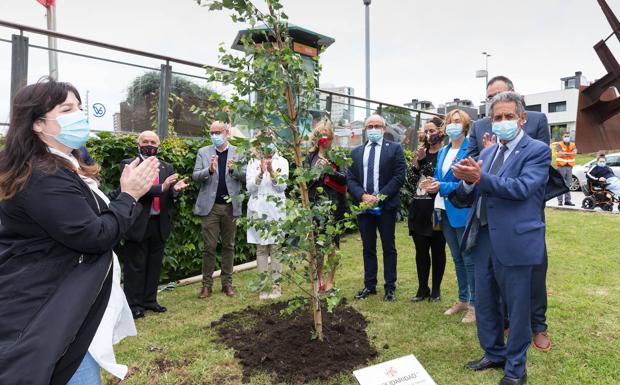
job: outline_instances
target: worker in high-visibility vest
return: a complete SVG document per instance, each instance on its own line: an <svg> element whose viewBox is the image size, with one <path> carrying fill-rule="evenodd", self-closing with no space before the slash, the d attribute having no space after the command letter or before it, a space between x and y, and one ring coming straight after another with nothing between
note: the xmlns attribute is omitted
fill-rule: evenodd
<svg viewBox="0 0 620 385"><path fill-rule="evenodd" d="M556 164L559 172L562 176L567 186L571 187L572 181L572 169L575 164L575 155L578 153L574 143L570 139L570 134L566 131L562 136L562 141L556 144ZM565 205L568 206L575 206L571 201L571 195L570 190L564 194L557 197L559 206Z"/></svg>

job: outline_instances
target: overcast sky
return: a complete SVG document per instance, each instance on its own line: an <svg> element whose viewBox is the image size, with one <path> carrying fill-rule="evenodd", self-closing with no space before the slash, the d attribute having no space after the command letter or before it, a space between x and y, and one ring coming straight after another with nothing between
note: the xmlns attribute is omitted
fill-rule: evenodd
<svg viewBox="0 0 620 385"><path fill-rule="evenodd" d="M604 75L604 69L592 48L595 43L610 34L611 30L596 0L436 0L432 1L406 0L373 0L370 9L371 57L371 98L397 104L409 102L413 98L430 100L437 105L456 98L471 99L477 104L484 96L484 80L475 78L475 71L484 68L483 50L490 52L489 71L491 76L502 74L511 77L519 92L526 94L560 89L560 77L570 76L579 70L591 81ZM233 24L226 12L212 12L198 6L194 0L57 0L57 31L95 40L208 64L218 65L218 44L222 42L229 46L241 25ZM323 54L321 83L354 87L356 95L364 96L364 8L362 0L283 0L285 11L293 23L335 38L336 42ZM60 55L60 78L75 84L82 93L87 89L92 101L121 99L130 81L145 70ZM45 9L35 0L0 0L0 19L41 28L46 28ZM0 102L0 121L7 120L10 77L10 43L0 42ZM93 49L59 40L59 48L114 58L151 67L160 67L158 61ZM47 73L47 53L34 49L30 51L29 83ZM46 39L28 33L31 44L46 45ZM620 46L615 38L608 43L620 59ZM14 31L0 27L0 38L9 39ZM620 0L607 0L611 7L620 15ZM201 72L175 65L176 70L197 74Z"/></svg>

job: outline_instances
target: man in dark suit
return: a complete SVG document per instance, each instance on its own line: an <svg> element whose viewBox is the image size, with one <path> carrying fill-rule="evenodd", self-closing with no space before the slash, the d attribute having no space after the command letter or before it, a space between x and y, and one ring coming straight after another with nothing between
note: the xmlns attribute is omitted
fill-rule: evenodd
<svg viewBox="0 0 620 385"><path fill-rule="evenodd" d="M536 349L543 352L548 352L551 347L551 342L547 332L546 316L547 304L546 278L548 263L546 249L544 262L534 267L532 281L531 318L531 325L533 333L533 342ZM491 118L487 116L474 122L471 130L467 156L477 158L482 150L495 144L497 140L492 133ZM549 146L550 142L550 131L547 119L544 113L532 111L527 111L527 118L522 127L523 131L533 139L540 141ZM504 76L496 76L487 83L487 106L489 106L492 98L501 92L514 91L514 86L511 80ZM542 208L544 211L544 202Z"/></svg>
<svg viewBox="0 0 620 385"><path fill-rule="evenodd" d="M469 133L469 143L467 156L477 158L483 149L491 146L496 143L496 139L492 133L492 126L490 116L474 121ZM550 130L547 118L544 113L533 111L527 111L527 118L523 125L523 129L527 135L548 145L550 144ZM492 98L501 92L514 91L514 86L511 80L504 76L494 76L487 84L487 97L486 101L487 107L487 114L489 116L488 107Z"/></svg>
<svg viewBox="0 0 620 385"><path fill-rule="evenodd" d="M118 249L124 260L124 292L135 319L144 317L144 311L165 312L166 308L157 303L157 289L166 241L170 234L171 229L172 201L181 191L187 187L186 180L177 181L178 177L172 165L160 160L160 171L151 188L139 201L142 205L142 209L137 218L125 237L124 245ZM156 156L161 142L153 131L144 131L138 136L139 156L143 160L151 156ZM136 157L121 161L121 169L131 163Z"/></svg>
<svg viewBox="0 0 620 385"><path fill-rule="evenodd" d="M457 196L464 201L471 200L472 206L462 240L462 248L470 252L474 260L477 297L476 309L478 338L485 353L482 358L466 365L467 369L476 370L504 367L504 375L499 385L519 385L528 382L525 366L527 349L531 341L530 306L533 267L542 263L545 256L545 225L541 208L543 204L551 154L549 147L525 134L522 128L527 115L520 95L513 92L505 92L497 95L491 100L491 113L493 127L498 143L481 151L478 162L470 157L453 166L454 175L463 181L457 186ZM502 309L500 297L506 305L511 327L507 342L504 342Z"/></svg>
<svg viewBox="0 0 620 385"><path fill-rule="evenodd" d="M347 184L356 204L364 203L375 208L358 216L358 221L363 247L364 269L364 288L358 292L355 299L364 299L372 294L376 294L377 272L376 233L378 228L381 239L383 252L385 301L394 301L397 275L397 252L395 246L395 225L397 212L400 207L400 189L404 182L406 167L406 162L402 148L399 144L383 138L386 128L385 120L380 115L371 115L365 122L365 129L368 141L351 152L352 163L348 170Z"/></svg>

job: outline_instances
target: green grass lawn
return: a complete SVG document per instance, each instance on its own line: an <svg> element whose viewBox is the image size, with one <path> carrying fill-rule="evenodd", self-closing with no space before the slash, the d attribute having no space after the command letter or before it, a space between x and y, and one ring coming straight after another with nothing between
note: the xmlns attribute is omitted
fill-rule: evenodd
<svg viewBox="0 0 620 385"><path fill-rule="evenodd" d="M529 384L620 384L620 216L600 213L585 213L547 209L549 264L548 282L549 304L547 316L553 347L550 353L540 353L530 348L528 358ZM241 384L241 371L233 351L213 341L215 335L208 325L226 313L258 303L257 295L248 291L248 281L257 273L250 271L233 277L240 296L230 300L219 292L207 300L197 300L199 285L192 285L160 294L159 302L168 307L168 313L157 315L149 311L146 318L137 321L139 336L126 339L116 347L118 361L129 365L132 375L122 384L212 384L216 385ZM404 222L397 225L398 273L397 302L383 303L381 294L364 301L349 301L371 321L366 331L380 356L371 363L376 363L413 353L438 384L496 385L502 376L502 371L471 372L462 368L465 363L482 355L476 335L475 325L462 325L460 316L445 317L442 312L456 300L456 281L453 264L449 256L442 288L442 301L438 303L412 303L409 299L416 290L416 279L413 244ZM337 274L337 283L346 297L350 298L362 287L363 268L359 235L353 234L346 237L342 245L344 255L341 268ZM344 373L329 384L357 384L350 373ZM251 378L251 384L272 384L270 377L266 374ZM296 294L290 287L284 286L285 298ZM300 329L299 333L311 333Z"/></svg>

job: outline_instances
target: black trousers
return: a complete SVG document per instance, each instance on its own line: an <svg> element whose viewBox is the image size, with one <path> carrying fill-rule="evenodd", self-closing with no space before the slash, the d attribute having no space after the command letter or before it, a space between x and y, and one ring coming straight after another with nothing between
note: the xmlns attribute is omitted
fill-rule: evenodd
<svg viewBox="0 0 620 385"><path fill-rule="evenodd" d="M377 229L381 238L383 254L384 278L384 288L386 291L395 290L397 277L397 253L395 245L395 232L396 210L384 210L381 215L377 215L363 214L358 216L358 222L360 233L362 239L364 266L364 284L367 289L375 289L377 284L377 272L378 268L376 247Z"/></svg>
<svg viewBox="0 0 620 385"><path fill-rule="evenodd" d="M124 261L124 291L129 305L132 309L141 309L155 305L157 302L157 288L159 279L165 244L161 237L159 222L159 217L155 216L149 218L146 236L142 242L125 241L124 247L122 247L121 251Z"/></svg>
<svg viewBox="0 0 620 385"><path fill-rule="evenodd" d="M414 235L412 236L416 252L416 264L418 280L418 290L416 295L421 296L431 294L434 296L440 296L440 288L445 269L446 261L446 253L445 248L446 242L442 231L433 231L432 236ZM432 265L432 292L429 287L429 277Z"/></svg>

